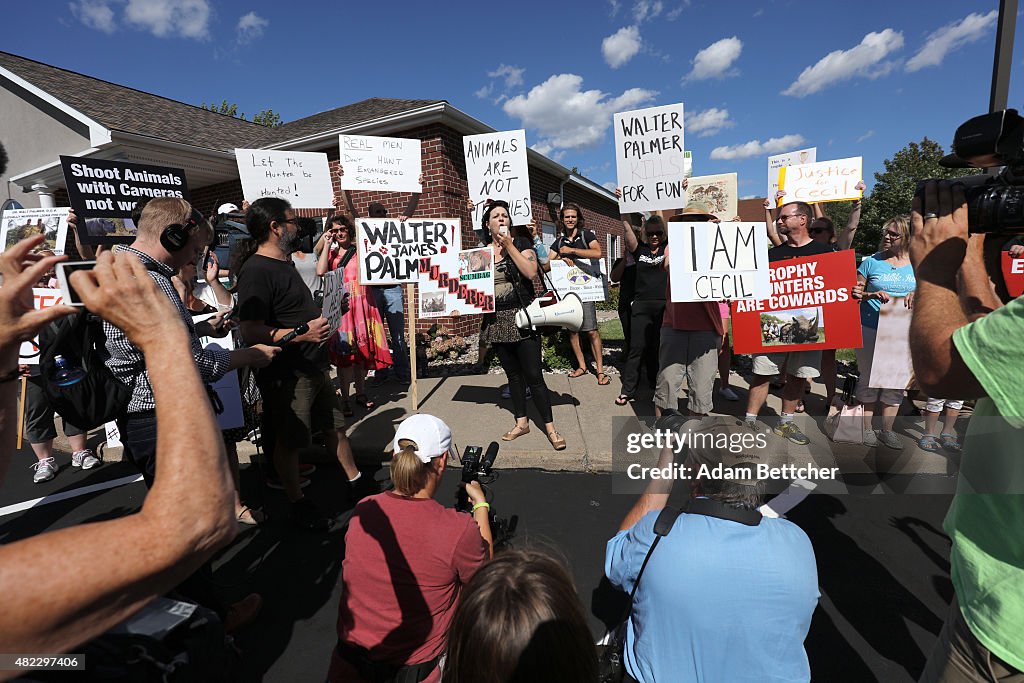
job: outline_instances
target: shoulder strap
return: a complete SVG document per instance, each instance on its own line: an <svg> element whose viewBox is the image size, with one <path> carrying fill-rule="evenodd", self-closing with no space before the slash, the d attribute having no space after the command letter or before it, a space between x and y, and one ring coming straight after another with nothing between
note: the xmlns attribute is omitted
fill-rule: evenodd
<svg viewBox="0 0 1024 683"><path fill-rule="evenodd" d="M642 576L647 565L653 553L661 538L668 535L681 511L672 507L666 506L660 513L654 524L654 531L656 536L643 561L633 588L630 594L630 605L634 598Z"/></svg>
<svg viewBox="0 0 1024 683"><path fill-rule="evenodd" d="M683 510L690 514L698 514L722 519L735 522L749 526L758 526L763 519L763 515L756 510L747 510L726 505L718 501L706 498L689 498Z"/></svg>
<svg viewBox="0 0 1024 683"><path fill-rule="evenodd" d="M356 251L356 247L349 247L344 256L339 264L338 269L344 269L353 256L355 255Z"/></svg>

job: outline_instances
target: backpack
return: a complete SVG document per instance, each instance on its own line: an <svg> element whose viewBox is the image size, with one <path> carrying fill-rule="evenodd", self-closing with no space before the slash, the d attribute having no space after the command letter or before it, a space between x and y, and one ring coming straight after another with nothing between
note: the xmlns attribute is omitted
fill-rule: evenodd
<svg viewBox="0 0 1024 683"><path fill-rule="evenodd" d="M77 314L56 320L39 333L40 358L39 367L41 375L43 391L55 411L72 424L84 430L95 428L122 415L126 409L131 397L131 389L116 378L106 366L105 335L100 318L84 310ZM69 365L81 367L86 373L82 380L69 386L57 386L49 380L55 369L54 358L62 355Z"/></svg>

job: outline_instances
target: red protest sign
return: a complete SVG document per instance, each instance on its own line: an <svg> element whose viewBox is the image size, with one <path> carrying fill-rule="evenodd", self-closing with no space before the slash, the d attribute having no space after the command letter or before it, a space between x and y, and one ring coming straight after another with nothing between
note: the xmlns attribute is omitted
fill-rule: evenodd
<svg viewBox="0 0 1024 683"><path fill-rule="evenodd" d="M843 251L770 263L771 296L767 299L734 301L731 306L733 345L736 353L753 354L843 348L858 348L862 345L859 302L852 298L851 291L856 284L856 264L853 250Z"/></svg>
<svg viewBox="0 0 1024 683"><path fill-rule="evenodd" d="M1008 291L1011 296L1017 297L1024 293L1024 257L1012 258L1008 251L1003 251L1001 255L1004 280Z"/></svg>

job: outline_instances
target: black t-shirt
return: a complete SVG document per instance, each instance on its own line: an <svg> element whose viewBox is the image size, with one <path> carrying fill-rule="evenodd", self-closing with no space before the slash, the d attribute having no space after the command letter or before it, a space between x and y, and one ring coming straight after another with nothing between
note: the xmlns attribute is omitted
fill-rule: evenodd
<svg viewBox="0 0 1024 683"><path fill-rule="evenodd" d="M832 253L835 250L829 245L823 244L814 240L812 240L801 247L795 247L788 243L773 247L769 251L769 261L772 262L815 255Z"/></svg>
<svg viewBox="0 0 1024 683"><path fill-rule="evenodd" d="M240 320L261 322L272 328L289 330L322 316L322 310L316 306L312 294L293 265L289 262L254 254L243 265L238 275L238 307ZM260 380L290 376L315 375L330 367L325 345L308 342L291 342L285 346L270 365L259 372Z"/></svg>
<svg viewBox="0 0 1024 683"><path fill-rule="evenodd" d="M567 246L575 249L588 250L592 242L598 241L598 237L594 231L587 229L577 230L574 238L570 239L564 235L560 235L552 244L550 249L558 253L563 258L567 258L560 254L561 249ZM571 255L567 257L571 259L577 266L581 266L595 275L597 274L595 263L598 259L579 258Z"/></svg>
<svg viewBox="0 0 1024 683"><path fill-rule="evenodd" d="M647 243L640 242L632 254L636 264L636 280L634 301L665 301L668 273L662 266L665 259L665 250L662 246L656 254Z"/></svg>

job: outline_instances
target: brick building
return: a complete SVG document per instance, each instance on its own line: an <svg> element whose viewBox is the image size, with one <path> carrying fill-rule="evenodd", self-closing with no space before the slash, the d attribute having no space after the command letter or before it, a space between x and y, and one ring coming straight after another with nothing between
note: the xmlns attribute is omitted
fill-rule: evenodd
<svg viewBox="0 0 1024 683"><path fill-rule="evenodd" d="M461 218L465 244L476 243L465 202L468 194L462 137L496 130L443 100L369 99L270 128L9 54L0 51L0 138L10 155L8 194L27 207L66 205L67 198L59 154L178 167L185 171L193 204L208 216L223 202L241 203L243 198L233 151L236 147L325 152L334 171L339 163L339 135L343 133L411 138L422 140L423 189L416 215ZM546 204L553 193L581 206L587 227L597 232L609 264L622 251L621 226L613 193L539 153L528 150L532 211L549 244L555 237L555 227ZM392 215L401 215L409 198L404 193L352 192L354 204L362 216L370 202L382 202ZM462 335L477 330L478 315L445 321ZM299 211L306 216L327 215L324 211ZM335 197L341 198L335 174Z"/></svg>

